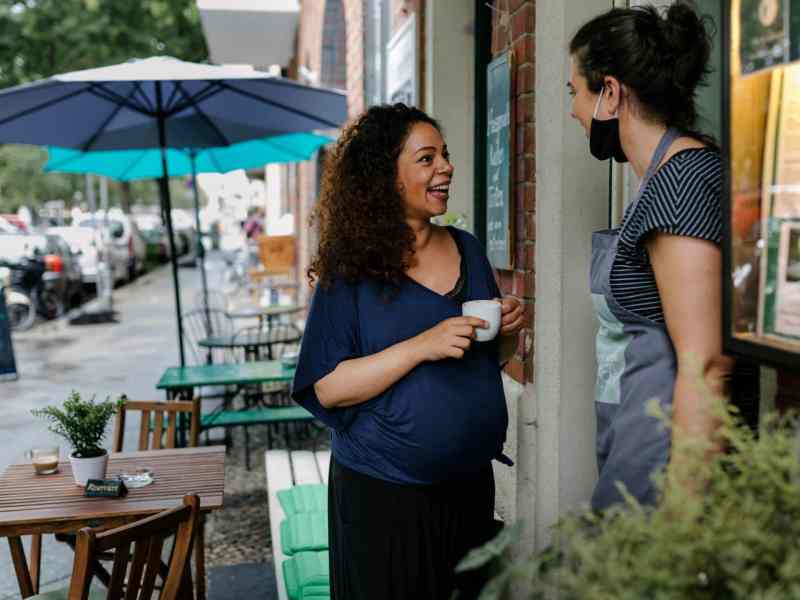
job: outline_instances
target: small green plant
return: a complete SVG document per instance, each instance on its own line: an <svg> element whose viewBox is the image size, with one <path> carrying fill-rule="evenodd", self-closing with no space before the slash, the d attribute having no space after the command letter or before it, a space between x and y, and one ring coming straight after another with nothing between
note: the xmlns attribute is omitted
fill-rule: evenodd
<svg viewBox="0 0 800 600"><path fill-rule="evenodd" d="M521 597L533 599L588 600L680 599L689 600L774 600L800 597L800 549L796 541L800 535L800 440L797 415L771 416L765 419L757 434L740 421L735 408L720 411L718 437L727 451L705 461L707 445L695 444L673 450L684 452L678 468L656 478L664 496L656 507L644 507L628 494L625 503L600 515L585 509L565 517L554 527L551 547L515 563L506 560L496 577L485 587L479 600L499 600L510 586L523 591ZM474 568L498 556L484 547L467 556L459 569Z"/></svg>
<svg viewBox="0 0 800 600"><path fill-rule="evenodd" d="M101 445L110 419L124 402L124 397L114 402L109 398L102 402L97 403L93 397L89 400L83 400L78 392L72 391L62 407L50 406L40 409L35 409L31 411L34 416L43 418L50 422L49 430L67 440L74 450L73 457L78 458L89 458L103 455L105 451Z"/></svg>

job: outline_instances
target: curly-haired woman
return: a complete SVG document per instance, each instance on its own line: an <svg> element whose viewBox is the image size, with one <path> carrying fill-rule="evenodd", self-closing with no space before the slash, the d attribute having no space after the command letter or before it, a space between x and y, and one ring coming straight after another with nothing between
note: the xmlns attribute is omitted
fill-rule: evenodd
<svg viewBox="0 0 800 600"><path fill-rule="evenodd" d="M596 390L598 481L591 502L598 511L623 500L617 485L621 481L636 499L647 504L657 500L651 474L669 463L671 447L670 432L647 412L647 402L656 398L667 413L673 413L672 439L691 436L712 442L715 424L710 401L697 384L702 379L712 392L722 397L732 365L721 349L721 160L712 140L697 132L695 93L707 73L711 41L703 19L689 2L677 1L663 15L653 6L609 10L583 25L571 40L572 70L569 86L573 99L572 115L584 127L592 155L602 160L628 161L641 182L637 196L626 208L620 229L595 232L592 243L591 293L600 326L597 338L598 376Z"/></svg>
<svg viewBox="0 0 800 600"><path fill-rule="evenodd" d="M329 479L329 527L332 597L339 600L382 599L446 599L456 586L472 595L477 581L457 580L452 570L467 550L487 540L493 532L494 484L491 460L501 456L508 421L499 365L513 353L522 323L522 306L513 298L504 298L501 334L492 342L474 342L476 328L487 326L481 319L461 316L461 304L467 300L499 298L500 294L482 248L472 234L431 224L431 218L446 212L453 169L438 123L418 109L397 104L370 108L344 131L326 167L317 215L320 229L319 251L308 273L316 285L293 387L293 397L332 429L332 458Z"/></svg>

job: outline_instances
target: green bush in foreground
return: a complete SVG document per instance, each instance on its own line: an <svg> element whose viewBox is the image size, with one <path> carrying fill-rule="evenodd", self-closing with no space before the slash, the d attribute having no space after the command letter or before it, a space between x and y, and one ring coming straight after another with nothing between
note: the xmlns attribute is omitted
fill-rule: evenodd
<svg viewBox="0 0 800 600"><path fill-rule="evenodd" d="M533 599L556 598L563 600L717 599L778 600L800 597L800 443L796 416L769 417L758 436L738 421L734 410L721 414L720 438L729 450L708 462L701 458L706 449L697 444L683 448L684 461L668 476L660 475L658 484L666 492L656 508L644 508L629 496L626 504L598 516L587 510L568 516L554 527L552 547L521 562L506 563L483 591L480 600L499 599L508 587L525 590L525 597ZM501 556L514 537L508 530L497 539L467 556L458 569L470 569ZM708 482L705 491L691 494L674 481Z"/></svg>

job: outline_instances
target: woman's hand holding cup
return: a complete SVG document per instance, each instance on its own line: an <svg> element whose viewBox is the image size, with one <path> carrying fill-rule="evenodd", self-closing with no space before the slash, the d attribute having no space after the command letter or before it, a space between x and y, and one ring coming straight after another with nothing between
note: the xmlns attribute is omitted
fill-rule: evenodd
<svg viewBox="0 0 800 600"><path fill-rule="evenodd" d="M451 358L461 359L476 337L476 329L488 328L489 324L483 319L470 316L462 316L446 319L416 337L417 346L422 361L436 361Z"/></svg>
<svg viewBox="0 0 800 600"><path fill-rule="evenodd" d="M462 304L462 314L465 316L470 316L482 319L488 324L487 328L480 330L476 332L476 340L480 342L490 341L496 337L501 326L502 306L499 300L494 299L492 300L474 300L466 302Z"/></svg>
<svg viewBox="0 0 800 600"><path fill-rule="evenodd" d="M504 335L516 334L521 330L523 326L524 308L521 302L516 298L512 296L507 296L501 299L495 299L502 304L501 312L502 316L500 333Z"/></svg>

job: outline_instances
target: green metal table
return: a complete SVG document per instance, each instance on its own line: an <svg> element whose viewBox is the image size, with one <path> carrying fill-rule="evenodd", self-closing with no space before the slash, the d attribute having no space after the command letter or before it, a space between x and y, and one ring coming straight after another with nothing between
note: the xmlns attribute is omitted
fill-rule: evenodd
<svg viewBox="0 0 800 600"><path fill-rule="evenodd" d="M288 367L278 360L259 361L231 364L226 363L167 368L155 387L166 391L168 399L192 398L195 388L210 386L226 386L230 385L238 387L268 383L287 383L293 380L295 367ZM185 434L184 427L180 427L179 440L181 445L185 444ZM245 426L246 459L249 467L249 455L247 430ZM227 411L227 400L219 409ZM226 445L230 441L226 434Z"/></svg>
<svg viewBox="0 0 800 600"><path fill-rule="evenodd" d="M263 327L265 318L268 325L272 323L278 318L287 315L298 313L305 309L305 306L292 304L288 305L271 304L267 305L248 304L231 309L227 311L228 316L234 319L247 319L258 318L259 322L259 327Z"/></svg>
<svg viewBox="0 0 800 600"><path fill-rule="evenodd" d="M191 395L196 387L232 385L239 386L278 382L291 382L294 376L295 368L285 366L279 359L269 361L257 361L233 364L228 363L182 367L171 367L166 370L156 385L157 389L165 390L170 398L184 396L188 391Z"/></svg>
<svg viewBox="0 0 800 600"><path fill-rule="evenodd" d="M260 357L260 347L267 347L267 359L273 360L272 345L298 343L302 339L299 330L295 329L290 331L261 330L257 333L249 333L220 336L212 336L198 341L198 345L208 348L221 348L228 349L243 348L246 361L257 361Z"/></svg>

